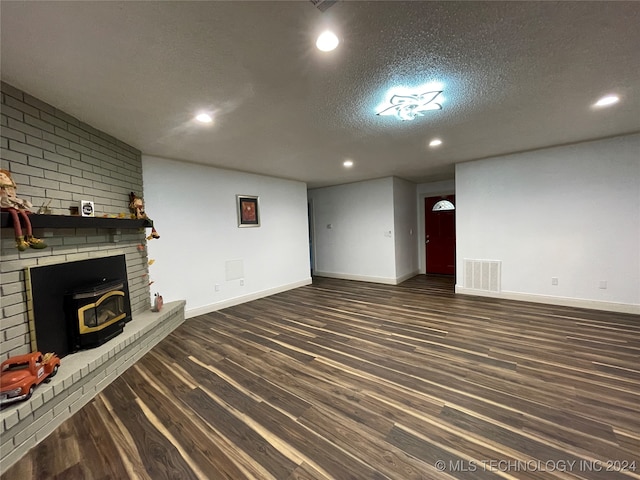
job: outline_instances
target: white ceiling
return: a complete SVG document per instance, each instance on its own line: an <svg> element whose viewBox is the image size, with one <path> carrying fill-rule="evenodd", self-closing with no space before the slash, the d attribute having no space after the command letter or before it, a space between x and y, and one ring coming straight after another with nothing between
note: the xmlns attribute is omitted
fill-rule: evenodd
<svg viewBox="0 0 640 480"><path fill-rule="evenodd" d="M417 182L453 178L455 162L640 131L640 2L338 2L323 13L307 1L283 2L1 2L1 79L149 154L304 181L315 187L393 175ZM374 114L388 87L415 86L438 80L444 85L444 107L409 122ZM323 53L314 48L315 35L330 25L343 40L335 52ZM598 98L613 91L622 101L609 109L590 108ZM191 117L203 108L216 112L212 126L198 125ZM437 136L445 142L437 149L427 148L427 142ZM348 157L356 164L348 171L341 164Z"/></svg>

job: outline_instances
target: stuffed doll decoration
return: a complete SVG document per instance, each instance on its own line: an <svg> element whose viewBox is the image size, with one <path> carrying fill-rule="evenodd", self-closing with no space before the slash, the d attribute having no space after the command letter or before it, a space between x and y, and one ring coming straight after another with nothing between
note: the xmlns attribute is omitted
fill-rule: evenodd
<svg viewBox="0 0 640 480"><path fill-rule="evenodd" d="M144 207L144 203L143 199L139 197L132 191L130 194L130 202L129 207L132 213L131 217L135 219L146 219L152 222L146 214ZM156 228L152 226L151 234L147 238L147 240L156 239L160 238L160 236L155 229Z"/></svg>
<svg viewBox="0 0 640 480"><path fill-rule="evenodd" d="M17 187L11 176L10 172L0 168L0 206L2 211L6 211L11 214L16 238L16 246L18 250L23 251L30 247L36 249L42 249L47 247L46 243L37 238L33 237L31 223L28 215L32 213L29 209L32 207L31 203L16 196L16 191ZM22 222L26 231L26 237L23 235L21 223Z"/></svg>

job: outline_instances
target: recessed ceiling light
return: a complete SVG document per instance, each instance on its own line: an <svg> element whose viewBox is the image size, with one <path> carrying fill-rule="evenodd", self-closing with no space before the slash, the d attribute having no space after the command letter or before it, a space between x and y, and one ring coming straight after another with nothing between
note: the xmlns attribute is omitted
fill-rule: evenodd
<svg viewBox="0 0 640 480"><path fill-rule="evenodd" d="M433 139L429 144L430 147L436 147L441 145L442 143L443 142L439 139Z"/></svg>
<svg viewBox="0 0 640 480"><path fill-rule="evenodd" d="M212 118L209 114L205 113L200 113L194 118L198 121L202 123L212 123L213 119Z"/></svg>
<svg viewBox="0 0 640 480"><path fill-rule="evenodd" d="M317 48L322 51L326 52L334 50L339 44L339 40L337 36L333 32L329 31L325 31L318 36L316 43Z"/></svg>
<svg viewBox="0 0 640 480"><path fill-rule="evenodd" d="M343 166L347 168L349 168L353 166L354 164L355 163L351 160L347 160L343 162Z"/></svg>
<svg viewBox="0 0 640 480"><path fill-rule="evenodd" d="M614 104L618 102L619 101L619 97L615 95L608 95L604 97L603 97L597 101L594 105L594 106L599 107L609 106Z"/></svg>

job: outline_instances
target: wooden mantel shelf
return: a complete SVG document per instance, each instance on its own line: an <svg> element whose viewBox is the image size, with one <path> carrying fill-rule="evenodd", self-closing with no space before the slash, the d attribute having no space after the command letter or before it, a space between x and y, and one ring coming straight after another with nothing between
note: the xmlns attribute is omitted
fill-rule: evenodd
<svg viewBox="0 0 640 480"><path fill-rule="evenodd" d="M60 228L97 228L120 229L135 229L152 227L153 223L147 219L114 218L102 217L89 217L62 215L45 215L33 214L29 216L33 228L47 228L51 229ZM1 217L0 228L12 227L13 223L11 215L7 212L1 212Z"/></svg>

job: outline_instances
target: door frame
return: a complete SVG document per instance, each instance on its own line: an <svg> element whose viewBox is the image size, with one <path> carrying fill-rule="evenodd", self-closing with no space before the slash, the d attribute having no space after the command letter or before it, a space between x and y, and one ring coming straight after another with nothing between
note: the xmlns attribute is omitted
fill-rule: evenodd
<svg viewBox="0 0 640 480"><path fill-rule="evenodd" d="M314 271L316 271L316 263L317 259L316 252L315 224L315 216L313 199L307 197L307 209L309 244L309 256L310 276L313 276Z"/></svg>
<svg viewBox="0 0 640 480"><path fill-rule="evenodd" d="M442 195L444 196L449 195L455 195L455 188L448 187L441 190L437 190L421 192L418 193L418 233L417 238L418 246L417 244L419 264L419 274L426 274L426 253L425 244L426 240L425 225L425 198Z"/></svg>

